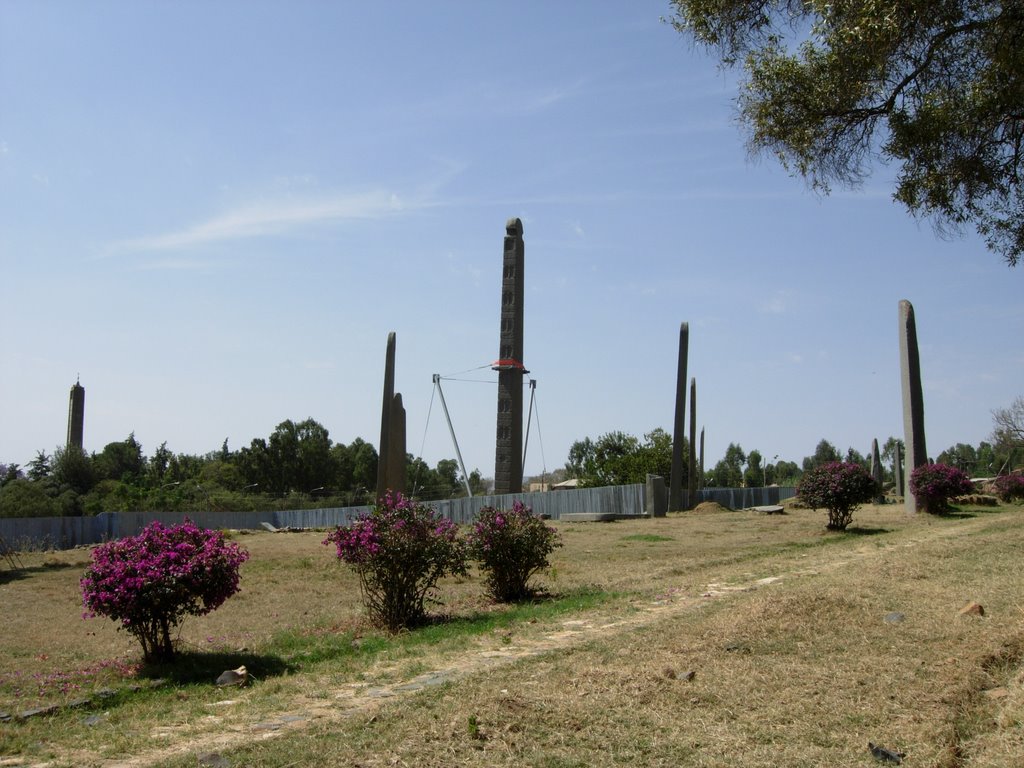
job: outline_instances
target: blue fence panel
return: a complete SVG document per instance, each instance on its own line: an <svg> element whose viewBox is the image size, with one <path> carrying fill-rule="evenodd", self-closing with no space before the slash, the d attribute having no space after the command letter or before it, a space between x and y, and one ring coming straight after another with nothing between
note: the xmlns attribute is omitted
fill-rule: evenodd
<svg viewBox="0 0 1024 768"><path fill-rule="evenodd" d="M186 512L110 512L91 517L35 518L0 518L0 536L12 548L18 550L63 549L93 544L137 534L149 523L156 520L168 525L180 523L187 517L201 527L223 529L259 529L262 523L269 523L278 528L318 529L346 525L371 508L357 507L275 511L225 512L198 511ZM622 516L640 516L644 515L646 485L632 485L473 497L430 502L441 514L459 525L472 522L482 507L511 508L517 500L532 508L534 513L555 520L572 513L610 513ZM698 502L713 501L732 509L775 504L796 494L794 488L765 488L727 489L709 488L698 491Z"/></svg>

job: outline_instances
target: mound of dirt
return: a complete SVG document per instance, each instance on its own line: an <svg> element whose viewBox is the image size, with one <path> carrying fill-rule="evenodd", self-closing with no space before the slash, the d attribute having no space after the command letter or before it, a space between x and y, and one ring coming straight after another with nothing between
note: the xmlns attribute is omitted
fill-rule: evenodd
<svg viewBox="0 0 1024 768"><path fill-rule="evenodd" d="M707 513L726 512L733 511L728 508L715 502L702 502L694 508L694 512Z"/></svg>

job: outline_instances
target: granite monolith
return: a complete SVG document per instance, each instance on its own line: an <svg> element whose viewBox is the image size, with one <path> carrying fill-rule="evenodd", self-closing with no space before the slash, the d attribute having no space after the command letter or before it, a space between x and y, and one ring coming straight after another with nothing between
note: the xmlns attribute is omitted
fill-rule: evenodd
<svg viewBox="0 0 1024 768"><path fill-rule="evenodd" d="M705 454L704 452L705 436L704 428L702 428L700 433L699 464L698 488L704 489L705 477L704 473L705 469Z"/></svg>
<svg viewBox="0 0 1024 768"><path fill-rule="evenodd" d="M66 448L83 449L84 422L85 390L77 380L69 392L69 409L67 433Z"/></svg>
<svg viewBox="0 0 1024 768"><path fill-rule="evenodd" d="M498 389L495 462L495 494L521 493L522 488L523 464L523 377L527 372L523 364L524 332L524 281L525 249L521 219L512 218L507 221L504 242L500 326L499 358L492 367L498 374Z"/></svg>
<svg viewBox="0 0 1024 768"><path fill-rule="evenodd" d="M696 413L696 383L695 378L691 378L690 395L689 430L687 499L686 508L691 510L696 506L697 490Z"/></svg>
<svg viewBox="0 0 1024 768"><path fill-rule="evenodd" d="M911 489L910 477L915 468L927 463L923 399L920 364L914 309L909 301L902 299L899 303L899 337L901 382L906 459L905 463L906 485L904 496L906 511L915 513L923 510L923 505L919 503Z"/></svg>
<svg viewBox="0 0 1024 768"><path fill-rule="evenodd" d="M878 493L875 498L875 503L880 504L884 502L884 495L882 491L883 477L883 473L877 438L876 437L872 442L870 469L870 473L878 489Z"/></svg>
<svg viewBox="0 0 1024 768"><path fill-rule="evenodd" d="M682 322L680 326L678 355L672 454L669 500L669 509L676 512L684 509L682 494L682 478L684 470L683 457L683 448L686 424L685 419L688 345L688 323Z"/></svg>

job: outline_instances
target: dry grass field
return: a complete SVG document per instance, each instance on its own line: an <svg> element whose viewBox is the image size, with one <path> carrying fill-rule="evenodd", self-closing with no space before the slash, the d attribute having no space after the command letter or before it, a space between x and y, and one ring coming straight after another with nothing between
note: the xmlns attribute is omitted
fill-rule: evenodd
<svg viewBox="0 0 1024 768"><path fill-rule="evenodd" d="M827 533L824 513L798 509L773 517L749 511L706 511L643 521L557 525L565 543L542 580L550 596L533 604L506 608L487 603L479 576L443 583L436 625L391 638L374 631L362 618L356 580L322 543L323 532L233 534L252 556L242 569L242 592L210 616L188 619L182 629L180 662L165 669L141 669L136 641L103 618L84 620L77 585L89 559L89 550L22 555L23 571L0 570L0 710L13 716L0 724L0 766L507 766L864 766L878 763L867 742L905 755L903 765L965 768L1024 765L1024 507L962 508L959 515L907 517L899 505L863 506L846 534ZM253 680L243 689L218 689L211 683L222 670L246 664ZM23 719L20 712L78 699L89 703ZM972 600L984 606L984 616L959 613Z"/></svg>

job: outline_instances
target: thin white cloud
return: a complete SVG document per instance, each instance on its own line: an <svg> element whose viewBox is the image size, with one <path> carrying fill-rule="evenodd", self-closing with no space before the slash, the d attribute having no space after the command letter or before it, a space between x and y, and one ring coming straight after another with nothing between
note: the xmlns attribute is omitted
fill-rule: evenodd
<svg viewBox="0 0 1024 768"><path fill-rule="evenodd" d="M377 219L424 207L423 202L407 203L395 194L382 191L339 196L315 200L261 203L245 206L184 229L120 241L110 247L110 252L181 250L226 241L282 234L320 223L335 221Z"/></svg>
<svg viewBox="0 0 1024 768"><path fill-rule="evenodd" d="M167 259L155 259L138 264L136 268L141 271L185 271L208 272L218 265L214 262L195 259L183 259L169 258Z"/></svg>
<svg viewBox="0 0 1024 768"><path fill-rule="evenodd" d="M786 312L787 308L786 294L782 291L777 291L773 296L763 303L760 308L762 312L769 314L782 314Z"/></svg>
<svg viewBox="0 0 1024 768"><path fill-rule="evenodd" d="M453 277L460 278L469 278L470 282L476 287L481 287L482 270L471 262L467 262L460 259L452 252L447 253L448 271Z"/></svg>

